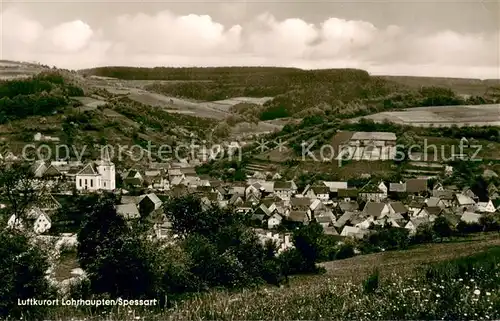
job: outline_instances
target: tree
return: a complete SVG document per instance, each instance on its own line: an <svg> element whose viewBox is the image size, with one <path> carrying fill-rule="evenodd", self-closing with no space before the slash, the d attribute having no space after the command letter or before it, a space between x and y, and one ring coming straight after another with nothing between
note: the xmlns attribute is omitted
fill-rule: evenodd
<svg viewBox="0 0 500 321"><path fill-rule="evenodd" d="M9 167L5 165L0 167L0 189L3 195L7 200L9 207L9 211L11 215L15 215L16 220L27 221L25 216L30 207L36 204L40 196L44 194L46 188L46 184L38 182L35 183L32 168L27 164L16 164Z"/></svg>
<svg viewBox="0 0 500 321"><path fill-rule="evenodd" d="M0 276L3 285L0 288L0 317L5 318L8 316L12 318L43 319L49 307L45 306L24 306L18 305L18 300L23 300L32 298L41 299L56 299L56 291L45 277L49 266L48 254L45 250L30 240L28 236L18 231L1 228L0 233Z"/></svg>
<svg viewBox="0 0 500 321"><path fill-rule="evenodd" d="M442 242L445 237L449 237L451 236L453 231L452 230L450 223L444 216L440 216L435 219L435 220L433 224L433 230L436 234L436 235L440 237Z"/></svg>
<svg viewBox="0 0 500 321"><path fill-rule="evenodd" d="M322 239L324 236L324 232L322 227L320 224L313 222L294 231L293 236L293 242L295 247L300 254L302 258L302 267L301 272L313 272L317 271L316 264L320 256L321 251Z"/></svg>
<svg viewBox="0 0 500 321"><path fill-rule="evenodd" d="M128 231L128 227L124 219L116 213L114 198L106 195L98 200L96 204L89 209L85 216L83 225L78 235L78 257L80 265L83 269L92 269L93 265L101 250L109 247Z"/></svg>

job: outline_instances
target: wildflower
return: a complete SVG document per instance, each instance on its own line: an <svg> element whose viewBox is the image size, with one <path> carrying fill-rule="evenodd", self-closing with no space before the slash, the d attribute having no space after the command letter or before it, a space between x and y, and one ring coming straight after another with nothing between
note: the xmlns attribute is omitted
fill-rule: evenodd
<svg viewBox="0 0 500 321"><path fill-rule="evenodd" d="M475 290L474 291L475 296L476 295L480 295L480 291L481 290L477 289Z"/></svg>
<svg viewBox="0 0 500 321"><path fill-rule="evenodd" d="M440 294L436 294L436 297L439 298L440 296Z"/></svg>
<svg viewBox="0 0 500 321"><path fill-rule="evenodd" d="M461 278L459 278L459 281L462 282L464 280Z"/></svg>

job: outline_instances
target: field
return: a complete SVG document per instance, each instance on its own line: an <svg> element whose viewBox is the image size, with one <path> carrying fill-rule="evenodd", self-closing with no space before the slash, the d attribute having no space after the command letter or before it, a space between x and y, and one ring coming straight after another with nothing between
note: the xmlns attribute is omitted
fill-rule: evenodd
<svg viewBox="0 0 500 321"><path fill-rule="evenodd" d="M500 261L500 236L496 233L475 235L468 238L453 239L448 242L416 246L404 251L384 252L323 263L326 273L318 275L292 277L287 285L279 287L270 286L234 291L215 290L207 293L198 294L163 311L125 309L110 311L110 315L94 314L92 320L131 320L144 318L150 320L324 320L423 319L468 319L467 314L477 314L475 319L497 319L499 314L498 269ZM50 319L61 320L80 316L74 311L61 311ZM379 271L375 282L371 281L371 290L367 283L368 278L373 279L374 271ZM422 273L424 269L428 271L431 264L435 273L428 275ZM454 269L454 266L469 264L469 269ZM87 310L86 319L90 317Z"/></svg>
<svg viewBox="0 0 500 321"><path fill-rule="evenodd" d="M382 122L386 120L394 123L414 126L425 127L435 126L436 127L450 127L454 125L459 126L500 126L500 104L492 105L470 106L453 106L431 107L423 107L407 109L401 111L383 112L363 117L378 122Z"/></svg>

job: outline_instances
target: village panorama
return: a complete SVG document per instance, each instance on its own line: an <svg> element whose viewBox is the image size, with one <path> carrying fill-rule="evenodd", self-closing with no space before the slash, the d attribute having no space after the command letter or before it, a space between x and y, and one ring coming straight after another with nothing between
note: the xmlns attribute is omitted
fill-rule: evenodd
<svg viewBox="0 0 500 321"><path fill-rule="evenodd" d="M469 21L451 19L459 5L447 2L444 6L385 4L352 4L357 16L338 3L281 4L279 12L261 8L262 3L246 3L245 12L268 12L246 20L236 5L200 2L196 12L219 12L183 15L174 10L194 12L186 3L159 11L149 2L140 10L129 4L133 14L100 4L46 4L52 14L44 20L29 12L47 12L28 2L24 8L11 2L0 9L3 29L0 68L0 258L0 320L492 320L500 319L500 84L494 44L498 31L488 22L495 5L485 1L477 12L467 6ZM418 27L408 24L419 11L423 16L447 7L441 22Z"/></svg>

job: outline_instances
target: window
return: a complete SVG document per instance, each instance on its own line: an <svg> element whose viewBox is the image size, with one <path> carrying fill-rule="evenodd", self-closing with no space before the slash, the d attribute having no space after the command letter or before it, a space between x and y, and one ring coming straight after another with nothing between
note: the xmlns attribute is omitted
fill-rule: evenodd
<svg viewBox="0 0 500 321"><path fill-rule="evenodd" d="M81 188L82 184L82 179L79 179L79 185Z"/></svg>
<svg viewBox="0 0 500 321"><path fill-rule="evenodd" d="M106 182L103 182L104 186L105 188L106 186Z"/></svg>
<svg viewBox="0 0 500 321"><path fill-rule="evenodd" d="M86 178L85 180L85 186L87 186L88 185L87 180Z"/></svg>
<svg viewBox="0 0 500 321"><path fill-rule="evenodd" d="M91 179L90 182L90 187L93 187L93 179Z"/></svg>

